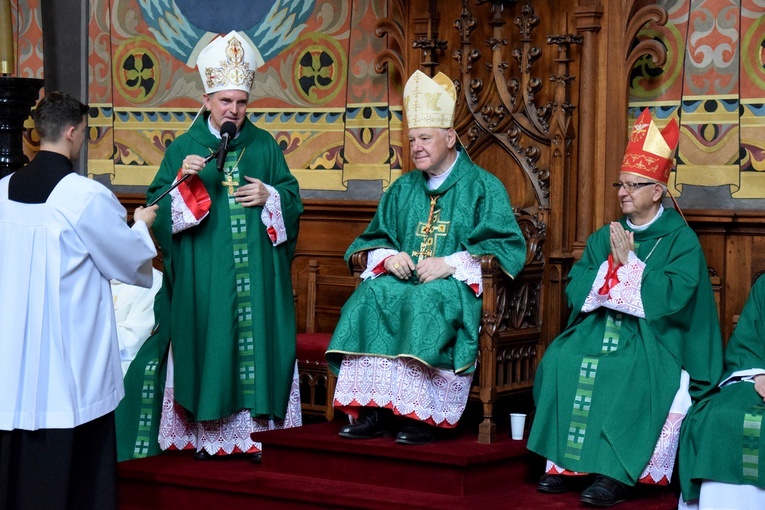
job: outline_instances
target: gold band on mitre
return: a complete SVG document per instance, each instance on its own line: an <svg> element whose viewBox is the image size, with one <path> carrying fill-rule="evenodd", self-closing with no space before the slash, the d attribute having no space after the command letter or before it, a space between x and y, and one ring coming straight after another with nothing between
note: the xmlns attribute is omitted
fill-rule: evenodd
<svg viewBox="0 0 765 510"><path fill-rule="evenodd" d="M636 121L630 136L621 167L621 172L640 176L662 184L667 185L679 139L679 127L674 117L661 131L654 123L649 109L644 109Z"/></svg>
<svg viewBox="0 0 765 510"><path fill-rule="evenodd" d="M216 38L201 51L197 59L197 65L205 91L208 94L224 90L241 90L250 93L254 81L255 71L263 62L261 55L245 35L232 31L226 35Z"/></svg>
<svg viewBox="0 0 765 510"><path fill-rule="evenodd" d="M417 69L405 85L403 97L408 129L421 128L452 128L456 103L456 90L452 81L444 74L440 72L432 79Z"/></svg>

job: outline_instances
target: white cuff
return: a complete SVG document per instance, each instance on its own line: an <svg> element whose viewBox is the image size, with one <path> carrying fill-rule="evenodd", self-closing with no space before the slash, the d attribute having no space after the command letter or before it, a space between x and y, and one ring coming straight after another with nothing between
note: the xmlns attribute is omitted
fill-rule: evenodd
<svg viewBox="0 0 765 510"><path fill-rule="evenodd" d="M619 282L610 289L609 298L603 305L607 308L641 318L645 318L645 313L642 300L641 292L642 278L646 264L638 258L631 250L628 256L628 264L617 269L617 275Z"/></svg>
<svg viewBox="0 0 765 510"><path fill-rule="evenodd" d="M608 269L608 261L604 261L600 266L592 287L580 311L586 313L592 311L602 306L608 299L608 295L603 296L599 294L600 288L604 285L606 276Z"/></svg>
<svg viewBox="0 0 765 510"><path fill-rule="evenodd" d="M360 277L364 280L371 278L375 278L386 273L375 274L373 271L383 260L390 256L396 255L399 252L395 250L386 248L379 248L377 249L369 250L367 257L367 266Z"/></svg>
<svg viewBox="0 0 765 510"><path fill-rule="evenodd" d="M204 213L203 217L196 218L184 200L177 187L170 191L171 199L171 208L172 230L173 234L177 233L200 224L209 213L209 211Z"/></svg>
<svg viewBox="0 0 765 510"><path fill-rule="evenodd" d="M455 269L454 278L469 285L478 285L478 290L475 296L481 296L483 289L481 267L481 260L474 257L467 251L461 251L445 257L444 259L445 263Z"/></svg>
<svg viewBox="0 0 765 510"><path fill-rule="evenodd" d="M288 239L283 217L279 192L272 186L265 184L264 185L269 192L269 197L264 206L261 215L261 220L267 228L273 228L277 239L272 240L273 247L283 243Z"/></svg>
<svg viewBox="0 0 765 510"><path fill-rule="evenodd" d="M765 369L753 368L754 369L749 369L737 371L733 373L727 378L721 382L717 385L720 387L730 384L743 381L754 382L754 377L758 375L765 374Z"/></svg>

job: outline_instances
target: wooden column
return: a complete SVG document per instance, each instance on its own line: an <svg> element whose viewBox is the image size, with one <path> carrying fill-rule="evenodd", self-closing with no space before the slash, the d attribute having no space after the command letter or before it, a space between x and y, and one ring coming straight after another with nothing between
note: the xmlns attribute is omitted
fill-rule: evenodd
<svg viewBox="0 0 765 510"><path fill-rule="evenodd" d="M583 36L580 65L579 88L578 168L576 185L578 191L575 204L576 212L576 220L572 250L576 258L580 258L588 237L596 228L593 206L591 198L593 188L599 185L596 175L595 140L597 132L594 128L598 123L596 97L599 87L598 78L599 74L598 33L601 28L601 18L603 14L603 7L594 1L591 5L581 6L574 10L576 31Z"/></svg>

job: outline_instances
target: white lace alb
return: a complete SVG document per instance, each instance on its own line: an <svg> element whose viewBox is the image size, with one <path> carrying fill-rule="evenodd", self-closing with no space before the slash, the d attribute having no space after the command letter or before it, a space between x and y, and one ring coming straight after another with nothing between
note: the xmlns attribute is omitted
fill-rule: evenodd
<svg viewBox="0 0 765 510"><path fill-rule="evenodd" d="M345 411L349 408L371 406L392 408L395 414L411 417L423 421L430 421L437 426L450 427L456 425L465 408L472 380L472 374L460 375L448 370L430 367L412 358L400 357L391 359L379 356L357 355L347 355L343 357L338 377L334 399L335 406Z"/></svg>

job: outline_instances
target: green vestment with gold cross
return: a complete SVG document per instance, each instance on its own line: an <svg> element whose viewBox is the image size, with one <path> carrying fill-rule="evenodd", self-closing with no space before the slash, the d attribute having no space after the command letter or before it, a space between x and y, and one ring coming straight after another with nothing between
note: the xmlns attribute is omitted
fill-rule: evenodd
<svg viewBox="0 0 765 510"><path fill-rule="evenodd" d="M156 442L155 431L159 422L168 349L171 342L174 362L174 398L194 420L211 420L226 417L247 408L253 417L279 419L285 418L295 365L295 315L290 269L303 208L297 181L289 171L281 149L270 134L245 120L237 136L231 141L223 172L217 172L213 160L198 174L211 198L210 214L198 225L172 234L171 195L162 199L152 231L162 252L164 281L154 305L158 328L133 361L126 376L126 396L117 411L119 455L121 459L159 452L154 443L145 452L133 451L143 435ZM147 202L160 194L175 180L186 154L208 156L217 149L220 140L209 131L206 114L197 118L188 131L171 144L147 193ZM261 218L262 207L243 207L235 201L225 183L229 176L239 185L247 184L244 175L259 179L279 192L282 215L288 240L274 247Z"/></svg>
<svg viewBox="0 0 765 510"><path fill-rule="evenodd" d="M741 381L725 385L706 399L693 405L682 425L679 455L681 490L686 501L698 498L700 485L703 479L738 485L752 485L765 490L765 404L751 381ZM725 350L725 368L724 381L737 371L765 370L765 277L760 277L755 283Z"/></svg>
<svg viewBox="0 0 765 510"><path fill-rule="evenodd" d="M536 410L527 448L569 470L605 475L630 485L636 483L650 459L680 384L681 368L690 373L690 397L697 399L712 391L722 370L722 344L715 301L704 256L697 236L674 209L668 209L644 231L634 231L635 253L646 264L639 289L646 318L641 318L601 307L587 313L581 311L601 265L610 255L610 226L606 225L590 236L582 257L571 269L566 292L572 312L566 329L548 346L536 374L534 389ZM632 230L622 217L622 226L628 231Z"/></svg>
<svg viewBox="0 0 765 510"><path fill-rule="evenodd" d="M525 241L516 221L507 192L500 180L475 164L462 151L447 179L435 190L428 190L425 173L414 170L397 179L383 195L374 218L366 229L346 251L346 261L353 253L381 248L407 252L416 264L422 258L447 256L464 250L476 257L491 254L496 256L504 271L513 277L523 268L526 254ZM408 356L433 367L451 370L457 373L470 373L474 368L477 354L481 300L467 284L452 277L421 284L414 277L404 282L391 275L383 275L362 282L344 306L326 355L331 368L337 373L344 354L370 355L387 357Z"/></svg>

